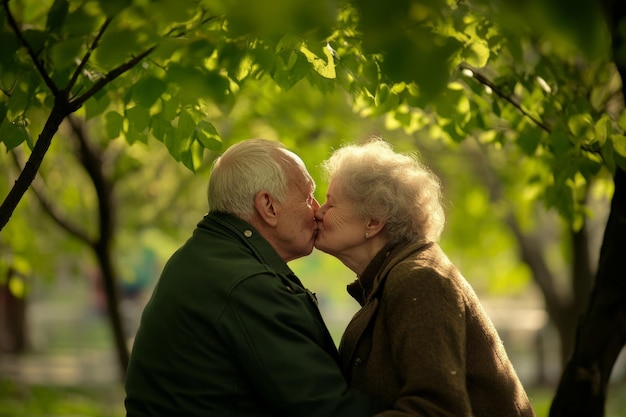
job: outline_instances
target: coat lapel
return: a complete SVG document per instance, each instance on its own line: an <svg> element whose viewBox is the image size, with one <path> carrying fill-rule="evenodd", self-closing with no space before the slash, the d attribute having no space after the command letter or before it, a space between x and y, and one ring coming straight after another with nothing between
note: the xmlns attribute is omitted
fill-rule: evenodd
<svg viewBox="0 0 626 417"><path fill-rule="evenodd" d="M369 324L375 316L379 304L378 299L372 299L361 309L356 313L348 325L342 338L339 349L339 353L341 360L341 364L343 372L349 382L351 375L351 370L354 360L355 351L358 344Z"/></svg>

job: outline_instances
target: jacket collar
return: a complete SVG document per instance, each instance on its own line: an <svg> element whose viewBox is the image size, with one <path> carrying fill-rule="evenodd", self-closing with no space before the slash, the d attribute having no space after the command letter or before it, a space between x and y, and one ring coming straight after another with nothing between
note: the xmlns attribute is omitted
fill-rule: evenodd
<svg viewBox="0 0 626 417"><path fill-rule="evenodd" d="M249 223L233 215L222 212L210 212L196 225L200 229L213 229L216 224L225 229L241 241L244 246L248 247L261 263L269 265L278 273L295 277L295 275L284 260L280 257L276 251L262 235ZM295 279L301 284L297 278Z"/></svg>
<svg viewBox="0 0 626 417"><path fill-rule="evenodd" d="M388 244L380 250L370 262L361 276L347 286L347 292L363 306L373 297L377 297L382 290L388 272L400 262L413 253L423 250L433 245L433 242L414 241L404 242Z"/></svg>

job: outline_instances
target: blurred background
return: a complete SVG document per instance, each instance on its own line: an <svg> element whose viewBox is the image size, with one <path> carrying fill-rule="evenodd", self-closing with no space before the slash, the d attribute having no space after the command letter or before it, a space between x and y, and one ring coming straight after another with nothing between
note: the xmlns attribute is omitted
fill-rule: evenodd
<svg viewBox="0 0 626 417"><path fill-rule="evenodd" d="M51 140L33 181L0 231L0 417L73 416L124 416L123 370L143 308L167 259L188 237L207 210L206 191L212 160L231 144L254 136L278 140L302 157L317 183L316 198L323 203L327 186L318 166L337 146L378 136L392 143L397 151L414 153L442 179L447 222L440 245L474 288L495 325L539 417L547 417L565 366L574 351L577 324L587 306L595 280L614 193L625 184L614 179L626 166L626 121L620 72L626 53L611 51L612 22L603 20L597 2L589 0L502 2L405 1L389 7L375 6L380 2L318 2L248 1L239 9L227 0L133 1L14 0L2 2L0 18L0 197L9 196L37 153L36 144ZM289 264L318 299L323 315L337 344L357 305L344 289L356 277L336 259L317 252ZM605 416L626 416L626 356L621 350L610 373ZM47 128L51 119L69 108L56 130ZM623 283L624 267L610 276Z"/></svg>

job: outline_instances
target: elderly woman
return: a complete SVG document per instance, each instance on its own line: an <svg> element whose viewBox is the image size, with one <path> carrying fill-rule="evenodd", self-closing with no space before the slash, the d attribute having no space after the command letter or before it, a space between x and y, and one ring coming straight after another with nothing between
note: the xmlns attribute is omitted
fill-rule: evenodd
<svg viewBox="0 0 626 417"><path fill-rule="evenodd" d="M389 144L381 140L374 140L365 144L345 146L335 151L323 165L329 176L327 200L316 213L320 229L315 244L317 248L338 258L357 275L357 280L348 286L348 291L362 306L348 325L340 345L343 370L352 387L380 397L392 405L394 409L376 416L534 417L534 412L493 325L485 313L473 289L447 257L437 243L445 222L441 201L441 188L438 178L411 156L395 152Z"/></svg>

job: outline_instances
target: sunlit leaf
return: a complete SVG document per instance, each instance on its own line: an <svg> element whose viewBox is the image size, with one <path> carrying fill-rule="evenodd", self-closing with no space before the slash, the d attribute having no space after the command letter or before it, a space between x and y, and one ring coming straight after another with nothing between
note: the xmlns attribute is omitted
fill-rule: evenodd
<svg viewBox="0 0 626 417"><path fill-rule="evenodd" d="M622 135L611 135L612 145L613 143L613 148L617 154L621 156L622 157L626 157L626 136Z"/></svg>
<svg viewBox="0 0 626 417"><path fill-rule="evenodd" d="M329 48L324 48L323 51L325 59L320 58L304 46L301 46L301 51L307 59L312 65L314 70L321 75L326 78L332 79L336 78L335 66L333 57L331 52Z"/></svg>
<svg viewBox="0 0 626 417"><path fill-rule="evenodd" d="M196 127L196 138L199 143L204 147L210 150L215 151L220 151L223 145L220 137L217 131L213 125L210 122L202 120L204 121L200 121Z"/></svg>
<svg viewBox="0 0 626 417"><path fill-rule="evenodd" d="M205 148L201 144L194 140L187 149L182 150L181 155L181 162L189 169L194 172L199 168L202 162Z"/></svg>
<svg viewBox="0 0 626 417"><path fill-rule="evenodd" d="M474 42L469 45L463 50L463 57L467 63L475 67L479 68L484 67L487 63L489 59L491 51L489 47L486 43L482 42Z"/></svg>

